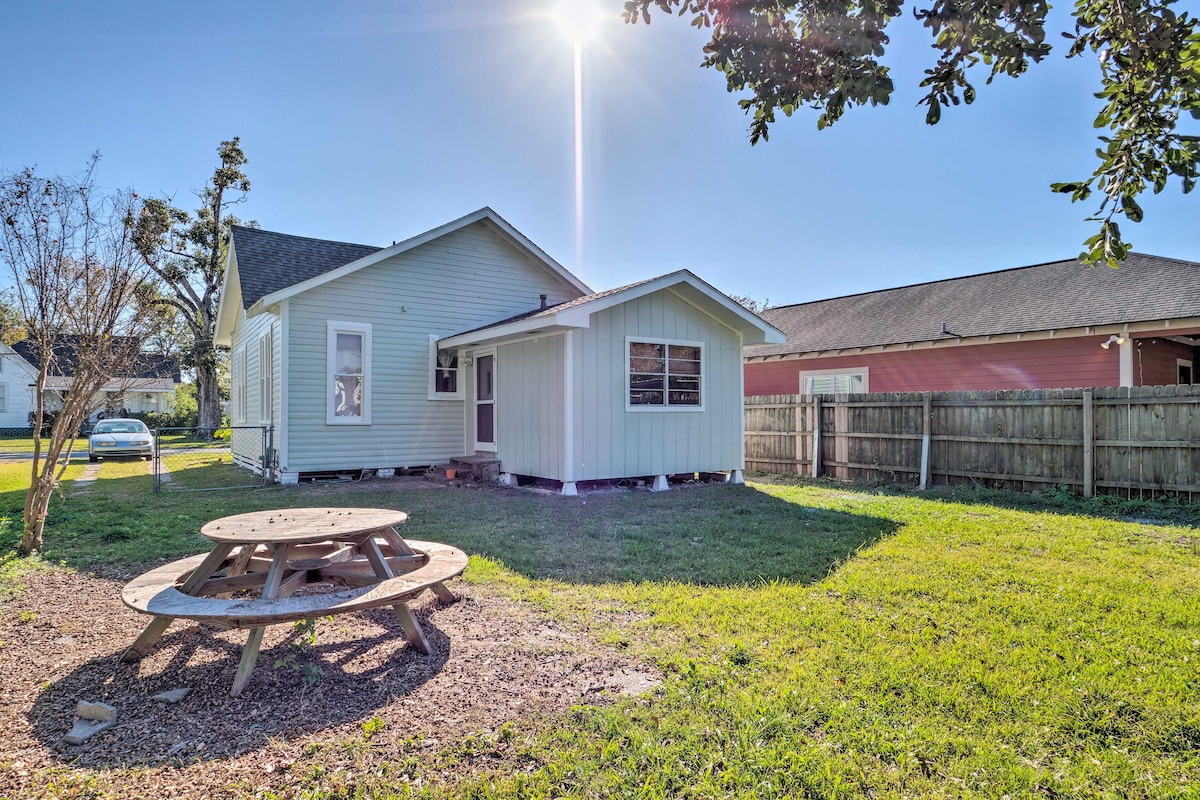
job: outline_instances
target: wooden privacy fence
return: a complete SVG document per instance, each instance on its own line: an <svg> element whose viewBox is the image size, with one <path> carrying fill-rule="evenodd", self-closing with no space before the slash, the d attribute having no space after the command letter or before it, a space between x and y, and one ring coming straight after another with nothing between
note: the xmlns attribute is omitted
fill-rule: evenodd
<svg viewBox="0 0 1200 800"><path fill-rule="evenodd" d="M825 395L765 395L745 398L746 468L765 472L834 477L847 480L885 480L926 486L936 483L975 483L1026 490L1055 483L1076 487L1087 497L1098 492L1131 496L1182 494L1189 500L1200 499L1200 385L1082 389Z"/></svg>

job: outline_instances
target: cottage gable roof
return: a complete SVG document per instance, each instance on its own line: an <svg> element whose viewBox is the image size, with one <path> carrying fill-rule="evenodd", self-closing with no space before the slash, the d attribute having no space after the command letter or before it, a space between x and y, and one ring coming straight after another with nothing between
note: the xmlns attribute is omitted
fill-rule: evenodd
<svg viewBox="0 0 1200 800"><path fill-rule="evenodd" d="M1119 269L1086 266L1072 259L768 309L761 316L787 334L787 343L747 348L747 357L836 350L969 337L1011 334L1172 319L1200 317L1200 263L1133 252Z"/></svg>

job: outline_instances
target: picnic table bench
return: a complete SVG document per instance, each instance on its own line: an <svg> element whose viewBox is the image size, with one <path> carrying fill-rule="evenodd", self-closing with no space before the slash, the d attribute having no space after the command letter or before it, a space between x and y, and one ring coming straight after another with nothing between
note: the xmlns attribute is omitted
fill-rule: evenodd
<svg viewBox="0 0 1200 800"><path fill-rule="evenodd" d="M404 540L395 529L408 519L404 512L382 509L313 508L255 512L215 520L202 527L201 534L215 543L212 551L173 562L140 575L123 588L122 600L130 609L155 617L122 656L123 661L134 661L146 655L176 617L191 619L224 629L250 628L231 692L239 697L255 666L265 626L387 606L393 607L408 643L426 655L433 651L407 602L428 589L446 603L456 599L443 582L461 574L467 566L467 554L447 544ZM295 593L319 585L327 591L309 590L297 597Z"/></svg>

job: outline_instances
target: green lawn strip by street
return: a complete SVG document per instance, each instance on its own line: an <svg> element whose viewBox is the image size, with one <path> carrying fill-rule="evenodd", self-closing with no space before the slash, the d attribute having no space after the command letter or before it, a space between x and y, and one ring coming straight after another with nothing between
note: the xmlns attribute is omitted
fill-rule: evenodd
<svg viewBox="0 0 1200 800"><path fill-rule="evenodd" d="M1200 540L1194 527L1073 514L1000 494L986 504L970 494L921 495L790 481L681 489L661 494L617 492L562 499L525 492L419 488L398 482L176 495L151 495L147 475L109 473L109 463L88 498L55 499L47 532L47 560L127 562L203 551L199 525L217 516L261 508L303 505L389 506L410 511L406 537L449 542L474 554L467 578L499 589L665 670L666 682L654 693L603 707L581 706L551 725L526 720L409 759L400 751L386 775L364 775L353 768L315 769L305 797L904 797L1189 797L1200 783ZM454 774L454 784L399 782ZM1195 507L1176 507L1171 514L1195 522ZM5 549L19 527L18 521L1 532ZM1165 513L1148 506L1138 516L1161 520ZM14 491L0 493L0 509L10 509Z"/></svg>
<svg viewBox="0 0 1200 800"><path fill-rule="evenodd" d="M29 436L22 437L0 437L0 455L7 454L16 454L31 455L33 451L33 439ZM86 455L88 446L88 439L85 435L74 440L73 453ZM46 445L45 438L42 443L43 453Z"/></svg>

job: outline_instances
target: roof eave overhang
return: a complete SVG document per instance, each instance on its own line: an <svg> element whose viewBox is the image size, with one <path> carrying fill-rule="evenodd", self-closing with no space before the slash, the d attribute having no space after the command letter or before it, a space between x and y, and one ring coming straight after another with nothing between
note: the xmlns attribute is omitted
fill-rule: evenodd
<svg viewBox="0 0 1200 800"><path fill-rule="evenodd" d="M560 321L561 315L551 315L518 321L454 335L438 340L437 345L438 349L472 348L490 346L537 336L563 332L588 326Z"/></svg>
<svg viewBox="0 0 1200 800"><path fill-rule="evenodd" d="M230 348L237 315L235 306L241 306L242 300L238 275L234 241L231 236L228 250L225 269L222 281L214 338L214 343L218 346ZM236 290L233 289L236 281Z"/></svg>
<svg viewBox="0 0 1200 800"><path fill-rule="evenodd" d="M772 354L747 354L744 361L751 363L833 357L952 347L1072 338L1088 336L1105 336L1114 334L1200 335L1200 317L1189 317L1064 328L960 337L947 336L934 339L863 346L855 346Z"/></svg>

